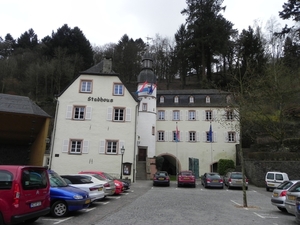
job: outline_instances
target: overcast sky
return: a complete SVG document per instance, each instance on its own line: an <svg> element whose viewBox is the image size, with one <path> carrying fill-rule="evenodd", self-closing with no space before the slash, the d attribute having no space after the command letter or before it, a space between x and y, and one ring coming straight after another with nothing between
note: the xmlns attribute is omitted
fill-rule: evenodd
<svg viewBox="0 0 300 225"><path fill-rule="evenodd" d="M156 34L166 37L173 38L180 25L185 22L185 17L180 13L186 6L186 0L88 0L84 1L80 0L54 0L50 1L38 0L0 0L1 11L0 14L0 37L4 38L8 32L16 39L22 34L32 28L38 36L39 40L55 31L66 23L70 28L78 27L84 34L91 44L100 46L111 42L117 43L125 33L132 39L142 38L146 42L146 37L154 38ZM224 0L222 6L226 6L226 12L223 14L225 18L233 23L235 28L241 30L253 25L254 21L258 20L260 25L264 27L266 22L273 16L283 25L287 22L278 18L278 12L282 10L282 5L288 0L253 0L249 1L241 0Z"/></svg>

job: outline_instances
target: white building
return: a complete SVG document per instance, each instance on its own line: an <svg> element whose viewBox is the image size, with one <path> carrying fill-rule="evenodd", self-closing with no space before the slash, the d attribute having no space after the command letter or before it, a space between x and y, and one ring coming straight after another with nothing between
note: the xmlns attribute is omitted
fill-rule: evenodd
<svg viewBox="0 0 300 225"><path fill-rule="evenodd" d="M52 138L52 148L50 162L50 168L61 174L74 173L84 170L98 170L107 172L118 177L122 171L122 178L130 178L133 182L137 179L150 179L155 169L155 157L160 156L164 158L163 169L175 174L177 170L183 170L192 169L198 177L205 172L216 171L219 158L236 160L236 152L235 147L237 143L238 137L236 116L230 106L230 93L214 90L157 90L155 76L152 69L152 60L149 54L145 54L143 61L143 68L138 77L137 93L130 93L117 74L112 71L112 61L107 59L80 74L57 98L57 109ZM122 157L121 148L126 149Z"/></svg>

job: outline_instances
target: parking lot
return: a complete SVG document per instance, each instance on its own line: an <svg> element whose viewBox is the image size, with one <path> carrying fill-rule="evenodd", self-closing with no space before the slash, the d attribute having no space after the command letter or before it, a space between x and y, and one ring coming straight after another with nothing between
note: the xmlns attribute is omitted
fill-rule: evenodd
<svg viewBox="0 0 300 225"><path fill-rule="evenodd" d="M247 194L248 208L242 207L243 203L243 192L239 189L205 189L198 181L196 188L184 187L178 188L175 182L171 182L170 187L152 187L152 181L147 181L138 181L132 184L131 189L118 196L112 196L91 205L88 209L72 213L67 217L58 219L50 217L42 217L35 223L36 225L47 224L59 224L67 225L76 224L106 225L119 224L201 224L223 225L224 224L236 224L251 225L256 224L267 225L296 224L294 216L280 211L270 203L271 192L267 192L264 188L260 188L250 185Z"/></svg>

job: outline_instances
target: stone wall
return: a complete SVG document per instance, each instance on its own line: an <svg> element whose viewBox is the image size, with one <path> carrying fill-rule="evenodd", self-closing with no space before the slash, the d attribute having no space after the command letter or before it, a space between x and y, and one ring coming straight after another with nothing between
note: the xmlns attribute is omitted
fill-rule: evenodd
<svg viewBox="0 0 300 225"><path fill-rule="evenodd" d="M258 161L244 159L245 167L245 171L246 175L249 179L250 184L252 184L259 187L264 187L265 185L265 174L269 171L278 171L287 173L289 177L289 179L294 180L300 180L300 162L298 161Z"/></svg>

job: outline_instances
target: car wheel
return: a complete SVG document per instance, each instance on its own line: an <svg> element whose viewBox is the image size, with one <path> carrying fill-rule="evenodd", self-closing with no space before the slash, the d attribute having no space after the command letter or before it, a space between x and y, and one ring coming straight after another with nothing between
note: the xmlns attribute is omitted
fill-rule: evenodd
<svg viewBox="0 0 300 225"><path fill-rule="evenodd" d="M269 191L269 189L270 188L266 187L266 191Z"/></svg>
<svg viewBox="0 0 300 225"><path fill-rule="evenodd" d="M1 212L0 213L0 225L5 225L3 219Z"/></svg>
<svg viewBox="0 0 300 225"><path fill-rule="evenodd" d="M195 188L196 188L196 183L192 186Z"/></svg>
<svg viewBox="0 0 300 225"><path fill-rule="evenodd" d="M226 186L229 188L227 189L231 189L230 185Z"/></svg>
<svg viewBox="0 0 300 225"><path fill-rule="evenodd" d="M58 202L54 202L54 203L51 207L51 215L54 217L61 217L65 216L68 212L67 204L65 202L61 201L56 201Z"/></svg>
<svg viewBox="0 0 300 225"><path fill-rule="evenodd" d="M279 210L283 212L287 212L286 208L280 207L278 207Z"/></svg>
<svg viewBox="0 0 300 225"><path fill-rule="evenodd" d="M207 188L207 186L205 182L204 184L204 188Z"/></svg>
<svg viewBox="0 0 300 225"><path fill-rule="evenodd" d="M177 187L180 187L180 184L178 182Z"/></svg>
<svg viewBox="0 0 300 225"><path fill-rule="evenodd" d="M244 189L248 190L248 187L247 187Z"/></svg>

